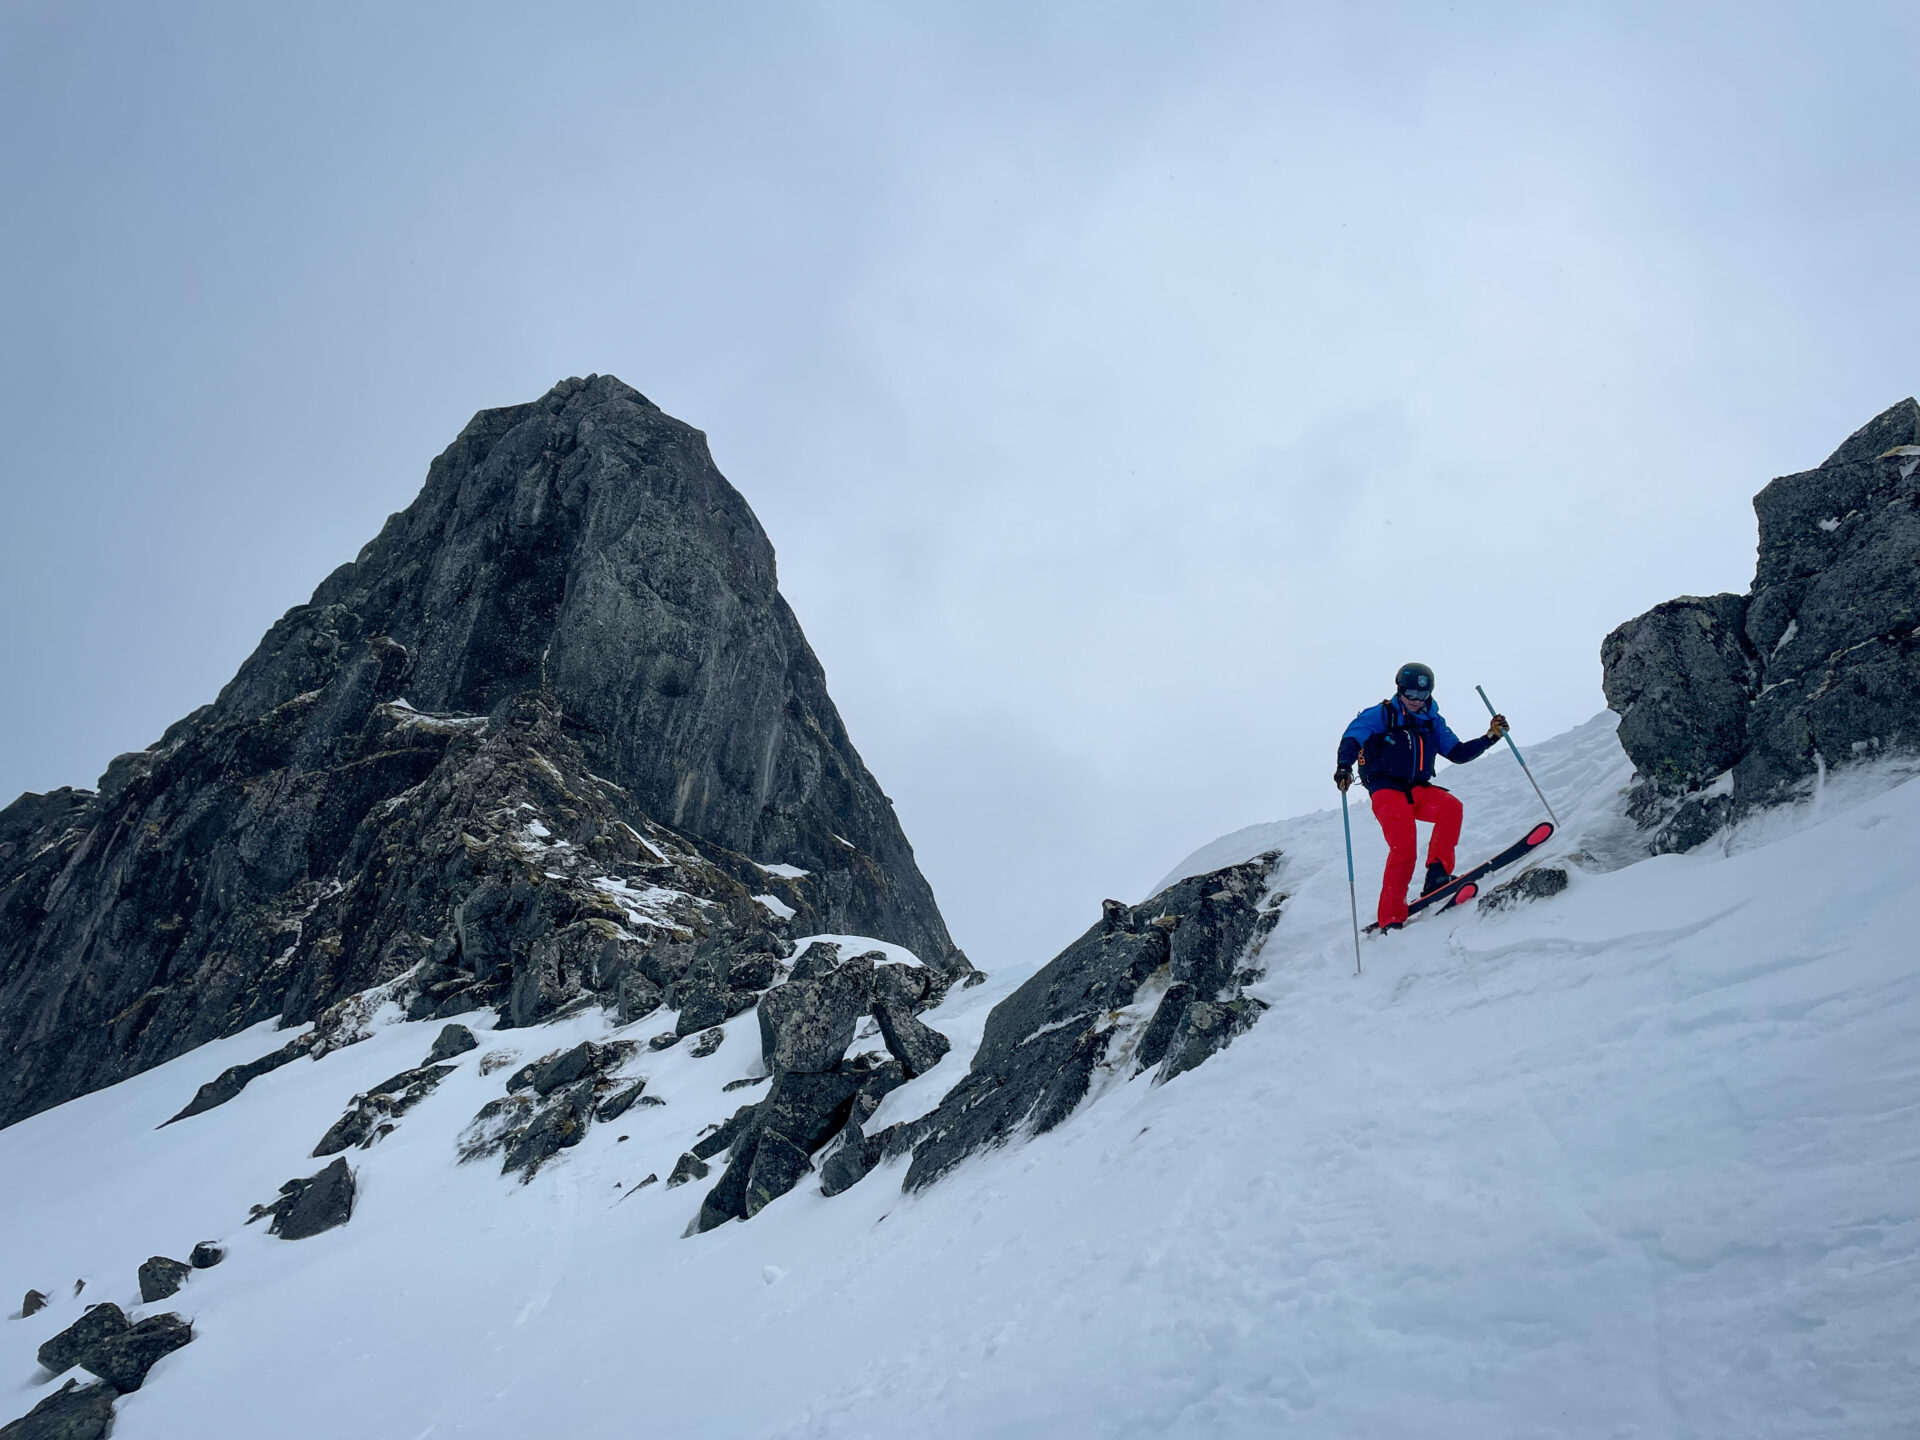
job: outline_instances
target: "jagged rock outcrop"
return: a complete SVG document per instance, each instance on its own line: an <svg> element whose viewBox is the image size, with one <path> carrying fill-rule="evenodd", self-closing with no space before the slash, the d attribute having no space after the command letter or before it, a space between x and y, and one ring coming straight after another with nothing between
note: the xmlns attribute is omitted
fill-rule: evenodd
<svg viewBox="0 0 1920 1440"><path fill-rule="evenodd" d="M546 1160L580 1143L592 1121L613 1119L644 1098L645 1081L622 1081L616 1072L639 1048L630 1041L602 1043L583 1042L520 1067L507 1079L506 1094L483 1106L460 1139L459 1154L463 1163L499 1153L503 1158L502 1171L529 1180Z"/></svg>
<svg viewBox="0 0 1920 1440"><path fill-rule="evenodd" d="M1820 468L1775 479L1754 498L1760 538L1755 578L1748 594L1672 600L1619 627L1602 642L1603 686L1609 706L1621 716L1619 739L1639 772L1632 813L1651 830L1654 851L1686 850L1755 808L1788 799L1818 772L1920 745L1920 549L1920 404L1910 397L1857 431Z"/></svg>
<svg viewBox="0 0 1920 1440"><path fill-rule="evenodd" d="M787 982L767 992L757 1007L763 1062L772 1079L765 1099L744 1106L684 1157L703 1163L726 1150L728 1167L705 1199L692 1228L704 1232L730 1220L750 1218L813 1171L813 1156L842 1134L872 1116L885 1094L905 1083L912 1070L909 1058L928 1069L951 1047L947 1038L917 1018L914 1007L936 1003L946 989L932 977L907 973L923 968L884 963L882 951L842 958L836 945L818 941L795 961ZM888 1015L878 1028L890 1053L848 1053L862 1017Z"/></svg>
<svg viewBox="0 0 1920 1440"><path fill-rule="evenodd" d="M348 1110L326 1133L311 1152L313 1159L334 1155L353 1146L367 1148L392 1131L398 1119L430 1094L455 1067L448 1065L432 1065L400 1073L376 1085L369 1091L357 1096Z"/></svg>
<svg viewBox="0 0 1920 1440"><path fill-rule="evenodd" d="M773 551L744 501L714 468L702 437L611 376L567 381L535 403L481 412L432 466L420 498L274 627L217 700L177 724L151 749L114 760L96 791L24 796L0 813L0 1125L270 1017L299 1025L365 988L411 977L402 998L417 1019L498 1006L505 1024L532 1024L591 993L632 1019L663 1002L693 1014L683 1035L719 1023L772 982L763 972L794 934L855 932L902 943L947 976L966 973L887 801L851 746L809 647L776 587ZM252 1076L230 1072L212 1085L232 1094Z"/></svg>
<svg viewBox="0 0 1920 1440"><path fill-rule="evenodd" d="M1138 906L1108 900L1097 924L992 1010L968 1073L930 1114L880 1141L881 1152L895 1155L910 1147L914 1156L904 1182L909 1191L927 1186L975 1152L1025 1133L1042 1134L1064 1121L1087 1095L1099 1074L1131 1075L1158 1064L1156 1081L1164 1082L1202 1062L1256 1020L1263 1004L1240 991L1259 972L1251 962L1259 943L1278 921L1282 897L1262 905L1279 853L1271 852L1249 861L1181 881ZM872 1149L843 1164L847 1172L872 1164Z"/></svg>

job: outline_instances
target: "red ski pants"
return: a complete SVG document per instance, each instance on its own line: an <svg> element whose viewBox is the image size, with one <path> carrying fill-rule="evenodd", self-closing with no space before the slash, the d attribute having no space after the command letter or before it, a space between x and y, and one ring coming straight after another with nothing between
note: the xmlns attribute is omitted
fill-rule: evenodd
<svg viewBox="0 0 1920 1440"><path fill-rule="evenodd" d="M1380 926L1405 922L1408 913L1407 892L1416 866L1417 844L1416 822L1430 822L1433 827L1427 850L1428 862L1440 862L1451 873L1454 868L1456 847L1462 827L1463 805L1452 793L1436 785L1417 785L1410 793L1384 788L1371 793L1371 807L1382 828L1389 848L1377 914Z"/></svg>

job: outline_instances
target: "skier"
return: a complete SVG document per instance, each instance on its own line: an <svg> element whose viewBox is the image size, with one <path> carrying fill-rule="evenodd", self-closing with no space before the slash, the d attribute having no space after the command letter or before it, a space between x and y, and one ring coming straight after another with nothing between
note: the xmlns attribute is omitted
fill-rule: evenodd
<svg viewBox="0 0 1920 1440"><path fill-rule="evenodd" d="M1456 737L1433 704L1434 673L1424 664L1408 663L1396 673L1394 697L1363 710L1345 730L1338 748L1334 783L1343 794L1353 782L1356 763L1389 847L1377 912L1381 931L1401 929L1408 916L1407 888L1416 865L1418 820L1432 823L1422 895L1450 882L1463 818L1462 804L1448 790L1431 783L1436 757L1464 765L1498 742L1509 728L1504 716L1494 715L1485 736L1462 742Z"/></svg>

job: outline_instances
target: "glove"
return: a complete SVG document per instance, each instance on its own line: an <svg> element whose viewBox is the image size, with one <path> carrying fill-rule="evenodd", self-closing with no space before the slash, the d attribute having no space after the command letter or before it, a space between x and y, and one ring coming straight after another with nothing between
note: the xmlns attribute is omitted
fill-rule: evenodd
<svg viewBox="0 0 1920 1440"><path fill-rule="evenodd" d="M1343 794L1348 790L1353 781L1353 772L1351 766L1343 766L1337 768L1334 775L1334 783Z"/></svg>
<svg viewBox="0 0 1920 1440"><path fill-rule="evenodd" d="M1497 741L1507 735L1510 727L1504 716L1497 714L1492 717L1487 734L1487 739L1491 741Z"/></svg>

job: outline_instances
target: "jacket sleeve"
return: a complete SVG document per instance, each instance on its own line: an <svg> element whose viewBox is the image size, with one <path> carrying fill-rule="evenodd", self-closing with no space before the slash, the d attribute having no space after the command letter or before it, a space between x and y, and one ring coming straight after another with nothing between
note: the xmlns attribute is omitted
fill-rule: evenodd
<svg viewBox="0 0 1920 1440"><path fill-rule="evenodd" d="M1337 755L1337 766L1348 767L1354 764L1365 742L1384 730L1379 705L1373 705L1362 711L1346 729L1339 744Z"/></svg>
<svg viewBox="0 0 1920 1440"><path fill-rule="evenodd" d="M1436 731L1436 747L1443 758L1454 764L1465 764L1477 758L1496 742L1493 738L1484 735L1468 741L1460 741L1444 720L1436 714L1434 720Z"/></svg>

